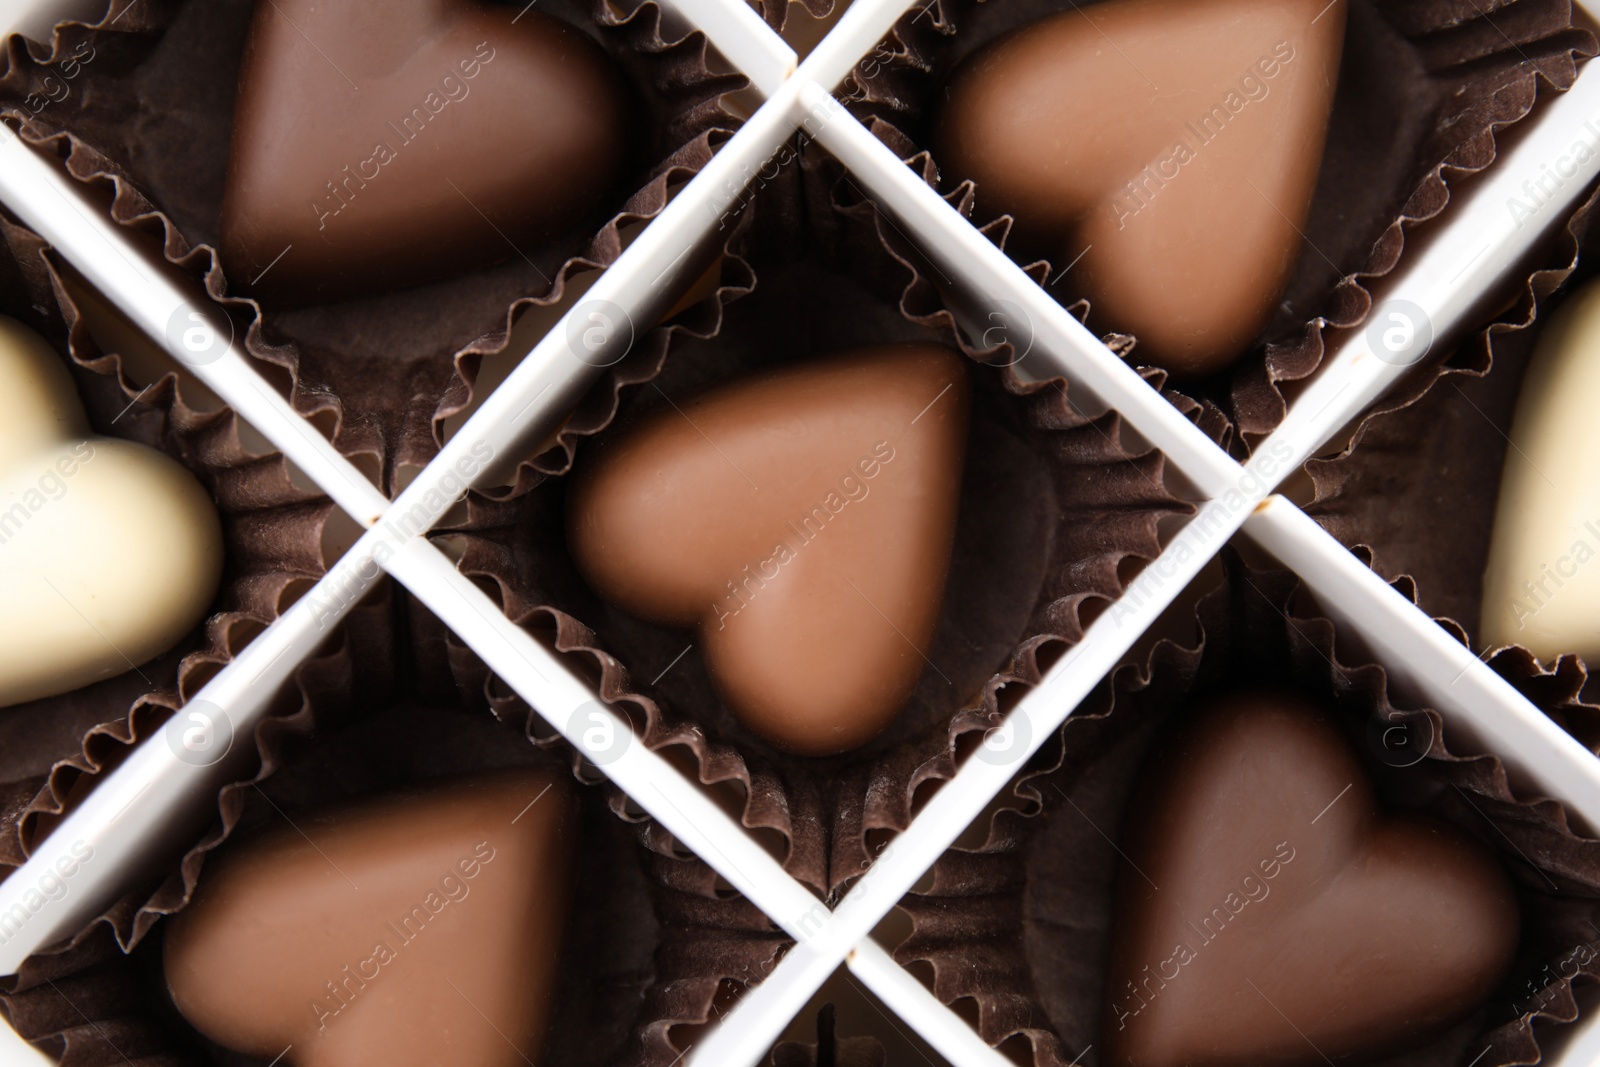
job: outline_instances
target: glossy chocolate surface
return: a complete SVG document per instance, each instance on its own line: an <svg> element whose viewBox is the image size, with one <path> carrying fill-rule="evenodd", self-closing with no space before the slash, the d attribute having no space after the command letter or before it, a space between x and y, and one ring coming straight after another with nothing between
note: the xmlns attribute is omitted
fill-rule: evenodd
<svg viewBox="0 0 1600 1067"><path fill-rule="evenodd" d="M223 262L232 280L262 298L287 303L321 303L418 284L534 252L537 244L580 222L616 189L629 148L633 102L620 72L597 44L574 27L534 11L441 0L415 0L377 5L296 0L262 0L257 6L243 62L221 226Z"/></svg>
<svg viewBox="0 0 1600 1067"><path fill-rule="evenodd" d="M538 1060L549 1017L570 890L575 823L567 778L556 772L516 771L451 781L318 814L293 814L293 823L227 849L205 869L195 898L166 931L165 974L178 1010L203 1034L227 1048L269 1061L281 1054L293 1067L430 1067L441 1062L510 1067Z"/></svg>
<svg viewBox="0 0 1600 1067"><path fill-rule="evenodd" d="M1474 1010L1502 981L1518 943L1519 915L1512 887L1492 853L1443 822L1380 813L1367 773L1341 734L1304 698L1281 692L1244 692L1213 701L1148 768L1122 845L1130 863L1122 870L1103 1032L1109 1063L1125 1067L1207 1067L1226 1064L1308 1065L1397 1051L1426 1039Z"/></svg>
<svg viewBox="0 0 1600 1067"><path fill-rule="evenodd" d="M1109 0L1059 14L1017 30L969 58L949 81L934 140L935 156L947 181L976 180L979 217L1013 214L1017 240L1049 257L1063 277L1051 287L1063 297L1088 296L1092 302L1091 329L1136 334L1135 359L1190 376L1215 372L1239 357L1265 325L1302 250L1302 236L1322 157L1342 48L1346 4L1324 0Z"/></svg>
<svg viewBox="0 0 1600 1067"><path fill-rule="evenodd" d="M1592 563L1600 551L1600 420L1595 417L1594 400L1600 379L1600 285L1592 281L1574 292L1545 327L1522 382L1504 466L1483 590L1481 640L1486 647L1524 646L1549 665L1568 653L1580 655L1591 665L1600 664L1600 567Z"/></svg>
<svg viewBox="0 0 1600 1067"><path fill-rule="evenodd" d="M970 406L968 371L958 353L931 345L902 345L857 350L767 373L668 405L598 449L580 470L568 501L569 546L585 576L604 597L631 614L664 625L695 630L717 689L742 722L776 746L816 756L858 747L882 731L905 703L923 670L939 612L952 548Z"/></svg>
<svg viewBox="0 0 1600 1067"><path fill-rule="evenodd" d="M224 566L224 537L215 502L194 475L164 453L127 440L95 436L68 368L44 339L18 321L0 315L0 395L6 408L0 436L0 708L57 695L127 672L177 645L204 619L215 598Z"/></svg>

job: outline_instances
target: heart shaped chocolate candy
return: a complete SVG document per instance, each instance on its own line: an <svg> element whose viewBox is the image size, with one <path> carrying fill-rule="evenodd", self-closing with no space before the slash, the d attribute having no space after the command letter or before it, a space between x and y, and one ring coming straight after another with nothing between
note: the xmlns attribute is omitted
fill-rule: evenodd
<svg viewBox="0 0 1600 1067"><path fill-rule="evenodd" d="M521 1067L540 1058L558 974L576 828L566 777L556 772L513 771L421 787L413 792L310 815L295 815L290 825L230 848L205 869L195 898L166 931L165 972L173 999L185 1018L209 1038L234 1051L299 1067L424 1067L455 1062L483 1067Z"/></svg>
<svg viewBox="0 0 1600 1067"><path fill-rule="evenodd" d="M0 391L7 403L6 426L0 434L0 707L64 693L131 670L174 646L205 617L220 582L223 560L222 530L213 501L192 474L164 454L138 444L93 435L68 370L42 338L14 320L0 316Z"/></svg>
<svg viewBox="0 0 1600 1067"><path fill-rule="evenodd" d="M1130 864L1121 874L1104 1031L1108 1062L1123 1067L1212 1067L1227 1064L1314 1065L1401 1050L1473 1011L1502 982L1518 943L1519 915L1512 886L1490 852L1441 822L1380 814L1367 774L1335 727L1303 699L1282 693L1241 693L1218 699L1148 770L1124 845Z"/></svg>
<svg viewBox="0 0 1600 1067"><path fill-rule="evenodd" d="M621 74L597 44L570 25L532 11L459 0L405 0L377 5L319 0L260 0L243 61L221 226L223 259L234 281L265 298L286 302L325 302L434 280L516 256L583 220L617 186L627 156L634 105Z"/></svg>
<svg viewBox="0 0 1600 1067"><path fill-rule="evenodd" d="M1573 652L1584 657L1592 669L1600 665L1600 557L1600 420L1596 420L1592 400L1600 386L1600 285L1592 282L1572 295L1544 330L1522 384L1507 451L1490 554L1483 585L1482 634L1486 646L1522 645L1548 663Z"/></svg>
<svg viewBox="0 0 1600 1067"><path fill-rule="evenodd" d="M931 345L902 345L848 351L814 363L772 371L667 407L604 446L580 474L568 500L569 546L582 572L603 596L629 613L660 624L697 629L705 660L722 697L743 723L777 746L810 756L842 752L871 740L895 718L926 667L951 555L970 405L967 371L959 354Z"/></svg>
<svg viewBox="0 0 1600 1067"><path fill-rule="evenodd" d="M935 156L949 178L975 180L981 211L1014 215L1018 237L1069 270L1061 289L1092 299L1091 325L1137 335L1137 358L1188 376L1212 373L1231 363L1265 326L1297 259L1320 165L1342 48L1346 5L1340 0L1109 0L1030 23L974 55L952 76L935 137Z"/></svg>

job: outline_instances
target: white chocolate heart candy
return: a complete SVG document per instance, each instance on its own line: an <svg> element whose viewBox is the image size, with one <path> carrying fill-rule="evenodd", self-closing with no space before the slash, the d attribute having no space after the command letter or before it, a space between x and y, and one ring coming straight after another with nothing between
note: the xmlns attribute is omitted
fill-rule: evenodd
<svg viewBox="0 0 1600 1067"><path fill-rule="evenodd" d="M1581 655L1592 668L1600 665L1600 418L1595 417L1594 398L1600 391L1600 284L1592 282L1575 293L1544 330L1524 378L1514 418L1483 589L1482 636L1487 646L1522 645L1546 662L1572 652Z"/></svg>
<svg viewBox="0 0 1600 1067"><path fill-rule="evenodd" d="M128 671L171 648L203 618L219 586L223 554L220 521L209 495L190 473L162 453L135 443L93 436L69 373L44 340L16 321L0 315L0 392L5 408L0 436L0 708L60 694Z"/></svg>

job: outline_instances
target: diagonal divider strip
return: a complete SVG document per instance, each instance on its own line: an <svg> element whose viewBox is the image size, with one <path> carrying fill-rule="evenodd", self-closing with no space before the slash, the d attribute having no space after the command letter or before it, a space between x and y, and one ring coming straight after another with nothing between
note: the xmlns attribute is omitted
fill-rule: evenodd
<svg viewBox="0 0 1600 1067"><path fill-rule="evenodd" d="M1146 570L1117 607L1095 624L1117 617L1070 652L1012 715L1013 735L1025 739L1008 765L972 760L889 849L832 915L688 781L641 745L630 745L603 769L642 806L768 913L800 943L773 975L737 1006L694 1056L693 1063L753 1063L766 1051L771 1024L781 1029L812 995L811 980L820 969L822 980L843 961L889 1005L923 1030L937 1031L939 1051L960 1064L1005 1062L870 940L870 930L949 844L939 842L952 825L957 833L1007 784L1016 766L1037 749L1160 611L1265 499L1275 481L1297 466L1405 368L1382 369L1364 344L1347 345L1296 405L1281 430L1266 443L1284 446L1291 457L1278 472L1260 470L1267 446L1242 470L1050 299L982 236L918 179L898 184L892 175L911 173L819 87L837 83L907 7L896 0L859 0L795 76L784 82L765 67L751 80L772 98L624 254L590 291L591 304L610 277L621 307L633 307L643 319L662 299L620 268L664 261L666 252L694 235L689 216L700 199L704 230L727 210L756 167L796 125L819 138L918 233L977 240L979 292L998 290L1018 298L1053 331L1042 352L1118 410L1193 479L1209 500L1159 561ZM332 624L375 581L381 564L439 614L503 676L547 717L551 698L578 701L575 710L593 707L616 729L629 731L628 725L594 701L593 694L527 633L512 625L496 606L421 536L446 509L435 505L447 480L471 481L460 466L476 443L513 445L522 430L554 423L593 377L569 363L577 353L563 338L570 312L386 514L382 496L288 406L247 402L234 405L269 437L370 530L346 558L355 564L353 579L329 607L308 596L278 621L297 620L268 642L276 622L240 658L294 666L327 634L311 630ZM717 18L719 0L680 0L726 54L783 59L787 47L764 25L731 10ZM203 808L213 789L196 779L171 792L185 797L159 811L134 808L141 821L148 814L171 821L183 808ZM122 778L120 770L97 789L120 814L142 800L139 775ZM256 375L230 347L220 372L195 362L195 374L208 382L231 374ZM242 682L275 689L273 678L240 670L231 687L243 706L249 699ZM88 276L120 303L139 287L126 277L102 280ZM1492 280L1499 267L1492 256L1465 287L1473 298ZM770 991L794 1010L764 1018L756 1002ZM581 749L584 741L574 722L551 720ZM129 761L130 766L155 748L151 762L161 764L161 746L146 743ZM1455 317L1465 310L1449 306L1457 293L1432 294ZM18 209L18 199L0 177L0 197ZM134 314L141 326L172 349L174 343ZM398 517L401 537L383 529L383 520ZM929 213L928 218L907 220L906 204ZM0 946L0 973L5 972L11 946ZM111 230L110 220L96 216L90 229ZM1433 623L1407 603L1404 607L1429 627ZM1306 518L1317 536L1344 551ZM230 696L227 686L200 695ZM60 249L66 243L35 226ZM121 235L100 232L102 242ZM653 804L652 791L667 803Z"/></svg>
<svg viewBox="0 0 1600 1067"><path fill-rule="evenodd" d="M388 503L369 480L310 425L233 350L231 322L194 286L182 285L164 264L157 264L126 235L109 230L114 224L79 184L29 146L7 125L0 122L0 199L23 223L42 235L97 289L112 296L133 323L199 375L229 405L298 429L275 443L300 470L318 472L318 485L364 526L369 526Z"/></svg>
<svg viewBox="0 0 1600 1067"><path fill-rule="evenodd" d="M1435 708L1464 703L1487 711L1473 721L1484 749L1496 753L1515 775L1536 782L1542 793L1559 797L1593 827L1600 827L1600 781L1594 772L1594 758L1562 728L1526 700L1467 646L1453 639L1429 617L1322 530L1308 515L1284 498L1274 497L1252 515L1244 528L1252 539L1305 581L1325 610L1366 632L1383 632L1387 647L1385 669L1412 686Z"/></svg>
<svg viewBox="0 0 1600 1067"><path fill-rule="evenodd" d="M764 97L772 97L795 70L799 58L786 41L765 24L754 5L730 0L670 0L670 6L690 24L701 29L730 63L748 77L753 87Z"/></svg>
<svg viewBox="0 0 1600 1067"><path fill-rule="evenodd" d="M847 958L847 967L871 992L910 1026L939 1054L957 1067L1016 1067L1015 1062L993 1048L960 1016L951 1010L908 971L895 962L889 952L870 937L860 942Z"/></svg>
<svg viewBox="0 0 1600 1067"><path fill-rule="evenodd" d="M449 505L428 500L430 473L441 483L452 474L449 446L384 515L387 502L337 451L262 380L222 335L230 329L203 297L182 292L162 263L142 272L132 265L144 257L111 222L74 203L82 228L63 227L61 213L36 210L45 190L62 199L82 196L61 174L35 155L7 127L0 134L11 181L0 185L0 197L78 267L109 261L109 250L137 273L142 289L127 277L89 269L83 273L141 327L216 391L369 529L328 577L258 638L182 710L207 705L230 730L247 729L258 719L273 691L388 568L495 666L521 682L515 688L536 707L549 708L554 685L586 698L574 708L605 719L612 735L631 735L629 724L598 704L591 692L421 537ZM32 952L72 932L118 890L118 873L138 865L159 838L183 835L197 819L209 819L208 801L220 781L240 773L239 758L196 766L153 738L142 746L57 828L10 885L27 884L27 868L53 861L50 843L90 836L98 842L98 878L80 880L73 904L0 947L0 973L12 973ZM787 932L798 937L827 920L827 910L695 786L653 753L633 744L604 768L613 780L683 842L703 856L734 886L770 914L802 917ZM794 127L789 108L768 107L743 128L744 154L730 141L697 180L715 192L685 188L675 219L670 205L624 255L641 266L655 257L645 238L654 233L660 246L696 239L727 209L759 163ZM483 437L515 435L530 413L558 421L567 407L564 394L531 411L552 389L548 377L560 377L566 390L581 392L593 375L576 366L559 375L527 373L577 353L570 342L560 344L570 312L454 439L473 442L475 427L490 427ZM189 360L171 332L156 326L168 306L167 318L198 316L213 343ZM586 738L576 717L551 723L581 749ZM589 293L591 304L625 264L620 259ZM618 285L619 296L635 295L640 312L660 296L651 290L629 294ZM129 813L136 816L113 842L104 831ZM712 205L697 231L689 213L696 203ZM383 521L398 512L401 533ZM501 410L518 405L511 419ZM609 364L584 361L595 370ZM672 258L681 261L692 244Z"/></svg>
<svg viewBox="0 0 1600 1067"><path fill-rule="evenodd" d="M528 700L544 710L564 698L576 709L607 718L611 736L631 733L629 725L598 705L593 692L524 631L510 623L496 605L421 536L411 536L385 561L383 549L395 547L380 528L370 529L340 564L350 573L332 605L322 605L315 594L301 600L266 633L223 673L191 705L211 697L228 702L236 728L247 725L265 708L262 702L241 716L246 695L229 693L227 683L244 681L252 691L269 695L277 684L257 673L246 678L258 659L295 666L311 649L306 642L286 643L284 639L309 631L304 617L315 615L318 639L376 581L379 561L443 618ZM697 854L717 857L710 862L733 886L770 914L802 915L809 921L825 921L826 909L698 789L662 759L639 745L629 745L621 756L606 760L605 773ZM195 770L153 741L142 746L129 761L136 771L115 774L97 790L94 798L116 807L118 819L144 797L153 781ZM186 808L203 813L217 774L176 796L173 810L157 811L150 801L138 807L139 824L172 833L172 820ZM285 405L265 419L247 396L235 406L260 418L262 432L279 444L317 435ZM76 915L63 915L22 944L7 945L0 967L11 972L37 947L72 929ZM58 832L58 839L79 839L78 829L93 834L99 816L90 803L79 809ZM124 846L101 870L121 869L144 852L144 835L123 834ZM567 722L551 721L581 750L588 736L575 716ZM383 506L374 488L366 500L353 493L338 501L348 508L352 498L360 514ZM203 381L222 377L206 363L192 368ZM265 393L247 366L236 368L256 393ZM499 395L506 405L528 389L502 387ZM49 236L49 217L28 219ZM331 466L345 461L329 447L327 451ZM475 422L493 420L495 412L479 412ZM119 235L112 231L91 237L112 241ZM49 182L59 177L46 171L34 177ZM231 349L221 359L242 362ZM314 460L305 464L315 475L321 473ZM800 925L787 931L798 937L806 928ZM25 869L14 884L28 884ZM471 422L460 437L471 441ZM957 1032L966 1027L951 1013ZM81 884L92 901L95 888ZM394 507L405 515L404 497Z"/></svg>
<svg viewBox="0 0 1600 1067"><path fill-rule="evenodd" d="M208 802L219 782L243 772L238 758L196 767L153 740L139 748L53 835L55 841L96 838L105 885L80 880L74 904L0 948L0 973L11 973L34 951L73 931L116 891L116 874L140 863L158 837L184 836L210 815ZM827 911L696 788L657 756L633 745L633 764L605 768L614 781L697 854L719 859L712 864L734 886L769 913L803 915L805 924L825 922ZM183 710L210 706L231 729L248 729L265 709L266 699L376 580L390 543L377 528L369 529L330 576L265 632ZM388 566L481 653L486 643L507 653L484 658L523 683L516 688L536 707L549 708L551 678L586 698L580 706L606 719L613 736L631 731L587 690L418 535L410 537ZM214 357L185 362L366 526L378 527L387 502L332 446L261 380L228 343ZM40 189L68 198L82 195L5 128L0 152L12 152L18 163L0 197L22 208L19 214L77 264L103 262L106 244L131 266L141 258L122 234L88 207L74 211L88 227L63 233L59 218L27 209L41 202ZM163 264L153 264L138 280L157 294L133 290L129 278L84 272L148 333L183 360L174 338L156 329L162 310L203 316L213 342L230 329L203 299L177 290ZM767 108L775 130L761 131L758 115L743 158L730 142L716 158L739 164L735 178L713 173L705 179L724 195L706 223L723 213L756 168L748 160L772 149L794 127L780 110ZM514 431L552 386L507 381L492 399L502 408L521 403L509 421L496 410L480 411L459 436L471 442L473 426L488 424ZM971 1048L961 1062L1005 1063L930 995L922 1009L946 1016L944 1030ZM499 640L487 636L452 606L463 600ZM138 816L112 842L104 831L131 811ZM575 720L555 724L581 749L584 739ZM425 486L412 485L429 513L428 527L444 509L428 506ZM591 375L572 367L566 377L586 386ZM558 398L546 407L557 420L565 409ZM31 865L50 860L47 840ZM404 498L392 510L412 518ZM696 189L688 188L681 200L694 205ZM442 454L432 468L448 467L451 457ZM157 782L170 787L145 799ZM647 251L635 251L631 259L648 262ZM540 686L519 677L531 669ZM651 224L658 237L665 228L660 218ZM693 245L686 245L672 260L681 261ZM11 884L27 884L26 869ZM801 937L807 926L787 931ZM652 790L666 806L652 802Z"/></svg>
<svg viewBox="0 0 1600 1067"><path fill-rule="evenodd" d="M825 908L816 897L785 872L776 860L722 810L714 799L655 752L637 742L626 719L604 708L586 682L570 671L560 657L506 617L496 602L463 575L444 553L422 537L409 541L387 564L391 574L477 652L500 678L540 709L541 714L580 751L590 756L604 773L680 841L701 856L737 890L772 915L804 915ZM571 709L568 715L552 714L557 707ZM587 729L598 720L607 729Z"/></svg>
<svg viewBox="0 0 1600 1067"><path fill-rule="evenodd" d="M199 714L232 736L252 730L278 689L382 575L384 564L421 539L484 465L473 448L503 449L553 428L604 365L608 352L576 348L567 328L584 307L600 302L642 320L659 311L672 285L658 286L660 260L676 260L714 231L746 182L794 129L788 111L781 106L765 109L745 124L596 282L585 303L567 314L393 505L267 383L232 344L231 325L202 294L185 291L167 268L89 202L74 182L0 123L0 199L149 335L223 398L368 530L325 577L263 632L184 707L182 715ZM34 952L73 932L116 897L127 879L162 842L196 830L211 818L216 787L240 774L250 745L230 745L215 759L197 760L159 735L144 742L58 826L14 877L0 883L0 911L15 905L29 876L51 865L67 841L91 840L101 862L83 872L68 895L0 945L0 973L12 973ZM726 836L751 839L717 811L702 814ZM663 763L656 773L671 788L697 789ZM693 842L700 835L667 812L661 822ZM199 344L186 346L174 324L203 327ZM736 871L722 871L731 882L759 897L760 891ZM611 331L604 340L623 346L632 341L630 332ZM777 891L809 894L784 875ZM533 705L550 712L542 692L523 692ZM635 800L659 817L661 805L635 793ZM627 722L604 710L614 728L630 732Z"/></svg>
<svg viewBox="0 0 1600 1067"><path fill-rule="evenodd" d="M1209 499L1176 538L1007 718L1010 736L1023 739L1006 765L971 759L889 846L833 913L833 920L786 957L768 979L737 1003L722 1025L699 1046L691 1062L707 1067L754 1063L816 990L999 792L1154 620L1289 473L1297 469L1346 423L1425 355L1427 350L1399 353L1375 351L1363 334L1350 335L1242 471L1128 368L835 101L826 87L836 82L820 78L805 84L800 97L818 139L911 231L937 239L921 248L977 293L1003 293L1021 304L1046 358L1102 396L1198 484ZM1447 233L1415 258L1393 286L1391 303L1433 309L1429 337L1459 325L1523 245L1520 221L1491 232ZM1579 118L1600 112L1600 71L1586 71L1575 86L1553 104L1533 137L1500 160L1474 198L1496 204L1555 152L1537 133L1577 127ZM1592 160L1562 196L1543 203L1544 225L1550 225L1600 170ZM1475 680L1503 703L1532 712L1521 695L1479 662ZM1572 738L1547 734L1541 739L1566 766L1589 756ZM1444 270L1467 258L1461 242L1480 244L1487 238L1502 255L1472 257L1464 271ZM1588 788L1571 795L1595 816L1593 777L1579 775ZM1315 527L1316 540L1344 552L1328 534ZM800 81L812 73L809 59L795 76ZM856 0L851 14L874 0ZM1423 624L1433 622L1408 605Z"/></svg>

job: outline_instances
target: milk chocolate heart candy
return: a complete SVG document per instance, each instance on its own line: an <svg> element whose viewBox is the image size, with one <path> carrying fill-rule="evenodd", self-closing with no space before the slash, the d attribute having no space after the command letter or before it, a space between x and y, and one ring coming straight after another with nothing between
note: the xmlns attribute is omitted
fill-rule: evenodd
<svg viewBox="0 0 1600 1067"><path fill-rule="evenodd" d="M1320 164L1343 41L1345 2L1324 0L1107 0L1030 24L971 57L951 79L935 139L936 157L950 178L976 180L981 209L1015 215L1018 236L1071 269L1065 289L1091 297L1093 326L1136 334L1139 358L1184 375L1211 374L1233 361L1265 325L1296 262Z"/></svg>
<svg viewBox="0 0 1600 1067"><path fill-rule="evenodd" d="M1521 386L1503 473L1489 561L1483 584L1482 637L1488 647L1520 644L1548 662L1570 653L1581 654L1592 668L1600 666L1600 536L1600 420L1595 419L1593 399L1600 387L1600 286L1592 282L1574 294L1544 330Z"/></svg>
<svg viewBox="0 0 1600 1067"><path fill-rule="evenodd" d="M437 1064L514 1067L537 1061L549 1019L570 887L575 828L566 780L557 773L514 771L439 784L314 815L294 815L293 824L230 849L204 871L196 897L166 932L166 978L177 1008L202 1033L227 1048L268 1061L280 1055L294 1067L432 1067Z"/></svg>
<svg viewBox="0 0 1600 1067"><path fill-rule="evenodd" d="M569 544L580 569L602 595L632 615L671 626L696 628L714 683L740 720L777 746L812 756L857 748L886 728L908 698L926 665L951 554L970 403L965 361L950 350L920 344L848 351L818 362L770 372L667 407L607 446L580 475L568 500Z"/></svg>
<svg viewBox="0 0 1600 1067"><path fill-rule="evenodd" d="M509 258L579 222L617 187L626 158L633 106L621 74L597 45L575 28L539 13L460 0L411 0L377 5L319 0L259 1L243 62L221 227L223 258L231 276L263 297L288 302L329 301L428 281Z"/></svg>
<svg viewBox="0 0 1600 1067"><path fill-rule="evenodd" d="M1474 1010L1503 979L1516 948L1520 921L1511 884L1493 857L1479 844L1439 822L1380 814L1366 772L1335 728L1302 698L1282 693L1241 693L1215 700L1148 771L1139 794L1148 804L1130 817L1109 978L1103 1041L1111 1064L1129 1067L1209 1067L1222 1064L1319 1065L1348 1056L1384 1054L1423 1040Z"/></svg>
<svg viewBox="0 0 1600 1067"><path fill-rule="evenodd" d="M0 393L8 407L0 436L0 707L64 693L130 670L174 646L203 619L220 583L223 555L220 521L209 495L188 471L154 449L121 440L93 436L69 373L50 346L16 320L0 317Z"/></svg>

